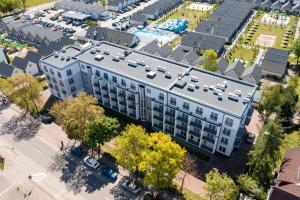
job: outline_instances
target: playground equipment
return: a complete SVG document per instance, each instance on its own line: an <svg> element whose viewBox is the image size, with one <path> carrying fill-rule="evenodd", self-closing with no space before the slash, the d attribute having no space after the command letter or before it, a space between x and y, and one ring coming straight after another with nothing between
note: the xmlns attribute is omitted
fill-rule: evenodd
<svg viewBox="0 0 300 200"><path fill-rule="evenodd" d="M154 24L154 26L152 27L160 29L165 30L171 31L179 34L185 32L188 27L188 22L187 20L175 19L171 19L173 20L169 20L162 24Z"/></svg>

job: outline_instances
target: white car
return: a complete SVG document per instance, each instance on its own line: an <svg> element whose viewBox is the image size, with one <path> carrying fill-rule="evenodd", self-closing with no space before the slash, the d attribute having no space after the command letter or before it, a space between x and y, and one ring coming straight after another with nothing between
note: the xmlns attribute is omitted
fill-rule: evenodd
<svg viewBox="0 0 300 200"><path fill-rule="evenodd" d="M122 187L123 187L128 190L134 194L138 194L141 189L141 188L132 182L127 179L125 179L122 183Z"/></svg>
<svg viewBox="0 0 300 200"><path fill-rule="evenodd" d="M84 163L90 167L94 169L97 169L99 166L99 162L95 159L88 156L87 155L84 159Z"/></svg>

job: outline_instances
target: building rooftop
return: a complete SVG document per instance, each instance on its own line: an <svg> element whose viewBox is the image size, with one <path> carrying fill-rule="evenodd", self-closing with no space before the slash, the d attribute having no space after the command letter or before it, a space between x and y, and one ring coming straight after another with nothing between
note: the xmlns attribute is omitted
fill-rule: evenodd
<svg viewBox="0 0 300 200"><path fill-rule="evenodd" d="M221 75L194 68L194 67L171 60L143 52L134 50L107 42L99 42L99 43L90 48L83 51L72 46L68 47L63 51L66 53L59 52L42 59L42 62L62 68L70 62L77 60L93 65L119 75L136 80L160 89L167 90L188 99L205 104L221 111L231 113L237 116L241 116L243 113L247 105L244 101L247 96L252 97L256 89L255 85L234 79ZM225 84L226 87L225 91L218 91L224 96L222 100L218 99L218 95L213 94L212 90L204 91L203 89L204 85L217 87L217 84ZM191 79L193 77L198 77L199 89L196 89L192 92L188 90L189 85L192 84ZM239 91L241 96L232 94L234 100L228 99L229 93L234 93ZM70 56L70 61L62 60L59 58L62 56ZM184 83L182 88L177 86L180 82ZM215 88L217 92L219 89Z"/></svg>

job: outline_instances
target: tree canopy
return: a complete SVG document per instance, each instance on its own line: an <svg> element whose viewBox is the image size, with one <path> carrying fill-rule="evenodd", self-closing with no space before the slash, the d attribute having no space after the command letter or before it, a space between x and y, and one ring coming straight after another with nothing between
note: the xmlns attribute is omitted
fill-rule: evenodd
<svg viewBox="0 0 300 200"><path fill-rule="evenodd" d="M149 139L148 150L142 152L143 159L139 166L141 170L145 172L145 177L144 182L153 186L160 189L167 188L171 186L172 182L176 175L182 167L186 151L177 144L171 140L171 136L168 135L162 132L157 132L151 134Z"/></svg>
<svg viewBox="0 0 300 200"><path fill-rule="evenodd" d="M90 96L85 93L80 93L77 97L66 99L63 101L59 101L55 103L52 107L50 111L51 114L56 117L57 120L61 125L71 139L85 141L88 134L89 128L89 123L97 118L102 116L104 112L103 108L97 105L97 100Z"/></svg>
<svg viewBox="0 0 300 200"><path fill-rule="evenodd" d="M265 199L266 195L264 192L263 188L261 188L255 180L247 174L242 174L238 176L237 181L239 187L242 192L247 194L251 196L254 196L259 199Z"/></svg>
<svg viewBox="0 0 300 200"><path fill-rule="evenodd" d="M274 169L279 165L282 157L282 154L280 149L281 141L281 134L280 130L281 128L279 124L273 120L269 120L268 123L263 126L261 130L254 149L250 151L248 155L249 157L249 161L247 164L249 175L251 175L260 185L264 187L268 187L273 174Z"/></svg>
<svg viewBox="0 0 300 200"><path fill-rule="evenodd" d="M211 200L228 200L237 199L239 192L238 188L234 182L230 177L228 177L226 173L220 173L217 169L213 168L210 172L206 174L206 185L205 183L206 196Z"/></svg>
<svg viewBox="0 0 300 200"><path fill-rule="evenodd" d="M24 73L15 73L17 74L13 74L10 78L6 79L0 79L0 89L3 93L6 96L12 101L21 107L25 109L26 109L26 113L29 112L35 113L39 111L40 110L39 106L40 100L39 96L41 91L42 91L42 88L38 81L30 74Z"/></svg>
<svg viewBox="0 0 300 200"><path fill-rule="evenodd" d="M134 170L138 171L138 166L142 160L143 158L142 152L148 147L148 143L149 137L144 128L140 126L132 124L129 124L125 129L120 136L118 136L115 140L115 144L116 148L113 152L113 154L117 160L119 164L120 164L125 168L129 170Z"/></svg>
<svg viewBox="0 0 300 200"><path fill-rule="evenodd" d="M217 58L217 53L213 50L206 50L204 53L203 57L204 59L203 64L203 68L206 70L214 72L217 71L217 67L218 63Z"/></svg>
<svg viewBox="0 0 300 200"><path fill-rule="evenodd" d="M300 38L297 38L294 43L292 48L292 52L295 54L297 63L297 67L298 67L300 55Z"/></svg>

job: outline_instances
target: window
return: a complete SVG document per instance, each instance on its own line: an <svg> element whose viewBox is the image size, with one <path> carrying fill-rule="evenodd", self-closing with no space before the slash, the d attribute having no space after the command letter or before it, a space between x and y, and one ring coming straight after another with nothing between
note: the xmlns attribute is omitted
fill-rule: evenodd
<svg viewBox="0 0 300 200"><path fill-rule="evenodd" d="M217 127L211 124L209 124L208 128L211 130L216 131L217 128L215 128Z"/></svg>
<svg viewBox="0 0 300 200"><path fill-rule="evenodd" d="M196 114L201 115L203 114L203 108L197 107L196 110Z"/></svg>
<svg viewBox="0 0 300 200"><path fill-rule="evenodd" d="M48 70L47 66L44 66L44 71L47 72L48 72Z"/></svg>
<svg viewBox="0 0 300 200"><path fill-rule="evenodd" d="M50 83L49 82L49 87L53 89L53 85Z"/></svg>
<svg viewBox="0 0 300 200"><path fill-rule="evenodd" d="M65 96L66 95L66 91L64 90L62 90L62 92Z"/></svg>
<svg viewBox="0 0 300 200"><path fill-rule="evenodd" d="M224 137L221 138L221 143L225 144L226 146L228 143L228 139Z"/></svg>
<svg viewBox="0 0 300 200"><path fill-rule="evenodd" d="M212 112L210 116L210 119L213 120L217 121L218 115L217 113Z"/></svg>
<svg viewBox="0 0 300 200"><path fill-rule="evenodd" d="M50 68L50 72L53 76L54 74L54 72L52 68Z"/></svg>
<svg viewBox="0 0 300 200"><path fill-rule="evenodd" d="M117 77L113 76L112 77L112 81L115 83L117 83Z"/></svg>
<svg viewBox="0 0 300 200"><path fill-rule="evenodd" d="M126 86L126 81L123 79L121 79L121 84L122 86Z"/></svg>
<svg viewBox="0 0 300 200"><path fill-rule="evenodd" d="M97 77L100 77L100 73L97 69L95 73Z"/></svg>
<svg viewBox="0 0 300 200"><path fill-rule="evenodd" d="M136 89L136 87L135 83L131 83L131 89L134 90Z"/></svg>
<svg viewBox="0 0 300 200"><path fill-rule="evenodd" d="M183 104L183 108L187 110L189 109L189 103L185 102Z"/></svg>
<svg viewBox="0 0 300 200"><path fill-rule="evenodd" d="M147 88L147 90L146 90L148 94L151 94L151 89Z"/></svg>
<svg viewBox="0 0 300 200"><path fill-rule="evenodd" d="M171 96L170 102L172 105L176 105L176 98L172 97Z"/></svg>
<svg viewBox="0 0 300 200"><path fill-rule="evenodd" d="M50 75L46 75L46 79L49 81L51 81L51 79Z"/></svg>
<svg viewBox="0 0 300 200"><path fill-rule="evenodd" d="M61 87L64 87L64 85L62 81L60 79L59 84Z"/></svg>
<svg viewBox="0 0 300 200"><path fill-rule="evenodd" d="M225 125L230 126L228 127L232 127L233 123L233 119L227 117L225 121Z"/></svg>
<svg viewBox="0 0 300 200"><path fill-rule="evenodd" d="M224 154L226 150L226 148L222 146L219 146L219 151L223 152Z"/></svg>
<svg viewBox="0 0 300 200"><path fill-rule="evenodd" d="M74 93L76 90L75 86L72 86L71 89L71 93Z"/></svg>
<svg viewBox="0 0 300 200"><path fill-rule="evenodd" d="M195 123L199 125L203 124L202 123L201 120L200 120L196 118L195 119Z"/></svg>
<svg viewBox="0 0 300 200"><path fill-rule="evenodd" d="M108 74L106 73L104 73L104 79L107 80L108 80Z"/></svg>
<svg viewBox="0 0 300 200"><path fill-rule="evenodd" d="M159 100L163 101L164 99L164 94L163 93L159 93Z"/></svg>
<svg viewBox="0 0 300 200"><path fill-rule="evenodd" d="M59 91L59 89L57 85L55 85L55 90L58 91Z"/></svg>
<svg viewBox="0 0 300 200"><path fill-rule="evenodd" d="M227 136L230 136L231 132L231 130L226 128L223 129L223 134Z"/></svg>
<svg viewBox="0 0 300 200"><path fill-rule="evenodd" d="M60 72L57 72L57 75L60 79L62 76Z"/></svg>
<svg viewBox="0 0 300 200"><path fill-rule="evenodd" d="M72 73L71 69L69 69L66 71L67 75L67 76L71 76L72 74Z"/></svg>
<svg viewBox="0 0 300 200"><path fill-rule="evenodd" d="M56 85L57 83L57 82L55 78L53 76L52 80Z"/></svg>
<svg viewBox="0 0 300 200"><path fill-rule="evenodd" d="M84 64L83 66L82 64L81 67L84 71L85 67Z"/></svg>
<svg viewBox="0 0 300 200"><path fill-rule="evenodd" d="M69 85L72 85L74 83L74 79L72 78L70 78L69 81Z"/></svg>

